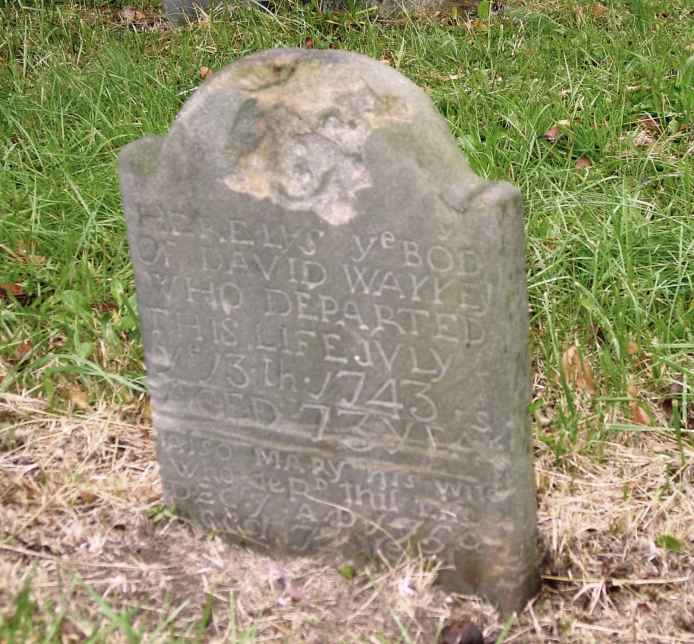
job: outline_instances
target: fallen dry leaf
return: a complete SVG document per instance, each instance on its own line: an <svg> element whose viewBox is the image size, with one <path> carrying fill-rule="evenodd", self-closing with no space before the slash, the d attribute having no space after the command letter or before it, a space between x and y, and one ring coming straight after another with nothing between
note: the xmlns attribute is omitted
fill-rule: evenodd
<svg viewBox="0 0 694 644"><path fill-rule="evenodd" d="M662 128L659 122L650 114L646 114L638 120L638 123L651 133L660 133Z"/></svg>
<svg viewBox="0 0 694 644"><path fill-rule="evenodd" d="M20 361L30 352L33 347L32 342L28 340L21 343L17 348L15 352L15 356L16 360Z"/></svg>
<svg viewBox="0 0 694 644"><path fill-rule="evenodd" d="M484 644L484 637L478 626L473 623L469 622L456 621L449 624L443 628L439 642L439 644Z"/></svg>
<svg viewBox="0 0 694 644"><path fill-rule="evenodd" d="M84 632L71 621L65 617L60 620L60 633L61 637L60 641L64 643L76 642L80 642L84 641Z"/></svg>
<svg viewBox="0 0 694 644"><path fill-rule="evenodd" d="M18 298L22 296L24 292L23 287L18 283L2 283L0 286L0 299L9 298L10 295Z"/></svg>
<svg viewBox="0 0 694 644"><path fill-rule="evenodd" d="M631 339L628 343L627 347L627 351L629 355L633 355L637 353L639 349L638 345L632 340Z"/></svg>
<svg viewBox="0 0 694 644"><path fill-rule="evenodd" d="M549 128L544 134L544 138L551 143L555 143L558 139L560 135L560 128L556 125Z"/></svg>
<svg viewBox="0 0 694 644"><path fill-rule="evenodd" d="M85 505L89 505L93 503L98 499L97 495L91 490L87 489L79 490L78 498L81 504Z"/></svg>
<svg viewBox="0 0 694 644"><path fill-rule="evenodd" d="M201 66L199 72L200 79L204 80L213 75L214 71L210 68L206 66Z"/></svg>
<svg viewBox="0 0 694 644"><path fill-rule="evenodd" d="M94 304L93 307L96 311L103 313L110 313L118 310L118 306L115 302L111 301L107 301Z"/></svg>
<svg viewBox="0 0 694 644"><path fill-rule="evenodd" d="M575 166L577 170L584 170L588 169L593 165L589 158L584 155L576 159Z"/></svg>
<svg viewBox="0 0 694 644"><path fill-rule="evenodd" d="M651 424L649 416L637 401L632 401L630 404L630 416L631 420L634 424L648 426Z"/></svg>
<svg viewBox="0 0 694 644"><path fill-rule="evenodd" d="M84 411L90 409L87 393L77 385L70 385L67 389L67 396L70 403L76 408Z"/></svg>
<svg viewBox="0 0 694 644"><path fill-rule="evenodd" d="M638 389L635 385L630 385L628 388L628 394L631 399L629 403L630 419L635 424L649 426L651 422L650 418L639 402L640 393Z"/></svg>
<svg viewBox="0 0 694 644"><path fill-rule="evenodd" d="M588 393L592 395L596 393L595 382L592 369L587 359L581 357L576 345L572 345L562 356L562 370L567 381L576 388L577 391Z"/></svg>

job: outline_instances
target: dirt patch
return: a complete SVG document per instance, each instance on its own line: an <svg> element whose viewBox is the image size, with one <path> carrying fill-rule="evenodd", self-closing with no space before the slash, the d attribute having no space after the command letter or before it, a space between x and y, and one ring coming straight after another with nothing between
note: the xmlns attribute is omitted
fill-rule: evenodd
<svg viewBox="0 0 694 644"><path fill-rule="evenodd" d="M229 545L171 516L163 505L149 426L124 422L122 413L104 409L84 417L52 415L39 400L6 395L0 400L0 613L10 613L20 590L30 578L33 597L40 606L58 606L67 613L76 638L87 636L94 623L103 621L108 610L130 610L135 627L158 632L195 633L207 613L203 641L220 641L248 635L249 641L354 642L404 641L433 642L448 619L467 619L480 625L490 643L505 629L494 609L473 599L449 594L434 586L436 571L414 557L392 568L378 561L357 570L354 579L345 579L333 562L317 559L275 559ZM543 591L511 625L504 642L694 642L694 451L660 432L649 432L606 444L603 457L576 457L569 467L553 467L552 455L539 446L537 466L541 532L546 548ZM108 641L119 641L117 632Z"/></svg>

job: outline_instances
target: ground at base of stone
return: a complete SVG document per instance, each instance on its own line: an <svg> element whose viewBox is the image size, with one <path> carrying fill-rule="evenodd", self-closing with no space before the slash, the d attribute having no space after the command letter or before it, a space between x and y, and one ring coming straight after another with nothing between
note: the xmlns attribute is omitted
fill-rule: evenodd
<svg viewBox="0 0 694 644"><path fill-rule="evenodd" d="M43 403L27 397L3 395L0 401L0 635L16 623L21 589L30 587L33 636L54 625L59 641L80 641L97 631L105 641L128 641L129 631L147 634L147 641L169 641L173 635L213 642L436 642L444 625L455 619L479 624L487 642L694 642L694 451L656 432L619 438L602 458L577 456L559 468L545 446L536 447L540 529L546 550L542 593L517 617L503 622L492 608L470 598L449 595L434 585L435 571L414 557L391 568L378 562L353 570L316 559L275 559L230 545L172 517L163 505L149 423L137 421L137 410L100 410L74 416L53 415Z"/></svg>

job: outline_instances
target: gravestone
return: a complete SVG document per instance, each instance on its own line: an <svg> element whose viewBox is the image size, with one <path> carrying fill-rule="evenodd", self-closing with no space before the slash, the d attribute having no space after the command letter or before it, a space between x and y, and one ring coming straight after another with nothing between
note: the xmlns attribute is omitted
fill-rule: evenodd
<svg viewBox="0 0 694 644"><path fill-rule="evenodd" d="M363 0L364 6L377 6L382 13L389 15L400 13L404 10L417 12L450 11L457 9L463 12L474 12L480 0ZM175 24L183 24L187 21L197 19L200 14L200 9L204 12L223 4L235 4L243 0L182 0L164 0L164 9L169 20ZM348 4L346 0L323 0L320 5L323 10L338 10L345 9Z"/></svg>
<svg viewBox="0 0 694 644"><path fill-rule="evenodd" d="M183 24L188 20L196 20L200 14L200 10L205 11L209 9L210 5L215 6L223 4L223 0L193 0L164 0L164 8L168 19L175 24Z"/></svg>
<svg viewBox="0 0 694 644"><path fill-rule="evenodd" d="M136 283L159 460L166 498L183 514L234 541L282 553L334 552L344 557L378 553L395 560L408 550L440 560L442 581L453 590L484 595L506 611L519 609L537 588L535 495L527 410L529 387L523 225L519 192L509 184L482 181L471 170L426 93L385 64L345 51L271 50L239 60L207 80L184 105L166 138L147 137L127 146L120 155L122 189Z"/></svg>

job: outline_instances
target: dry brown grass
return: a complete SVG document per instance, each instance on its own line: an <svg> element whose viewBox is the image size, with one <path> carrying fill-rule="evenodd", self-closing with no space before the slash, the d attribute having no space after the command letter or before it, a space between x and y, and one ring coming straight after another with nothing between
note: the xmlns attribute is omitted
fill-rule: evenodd
<svg viewBox="0 0 694 644"><path fill-rule="evenodd" d="M229 545L161 512L161 492L148 424L127 422L133 411L101 409L78 417L51 414L40 401L5 394L0 400L0 613L10 611L16 595L29 577L39 606L51 600L67 613L62 637L82 640L92 624L105 620L89 588L115 608L137 607L136 628L152 628L182 607L175 620L175 632L191 632L209 597L213 603L213 618L205 633L205 641L225 641L253 626L254 636L247 641L350 642L408 641L401 635L404 628L412 642L432 642L446 619L470 619L481 625L489 642L494 642L503 627L495 611L473 599L449 595L432 584L436 573L414 558L393 568L375 564L348 581L337 572L335 563L317 559L274 559ZM505 642L694 642L694 450L687 446L682 453L675 442L657 431L632 435L619 435L600 458L576 456L569 466L555 467L552 455L539 446L537 466L541 531L547 548L543 591L513 624ZM675 536L682 549L676 553L659 546L664 534ZM107 641L120 640L115 633Z"/></svg>

